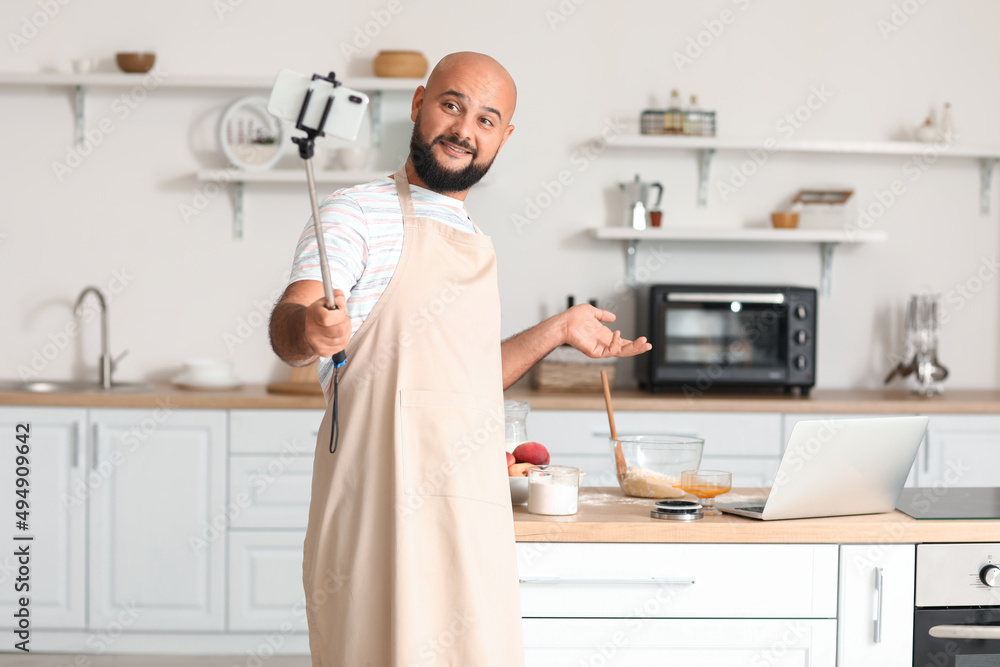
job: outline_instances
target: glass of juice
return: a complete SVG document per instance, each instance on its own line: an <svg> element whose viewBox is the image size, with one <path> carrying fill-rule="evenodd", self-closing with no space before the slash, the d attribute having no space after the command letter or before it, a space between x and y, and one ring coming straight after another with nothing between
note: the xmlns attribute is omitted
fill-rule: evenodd
<svg viewBox="0 0 1000 667"><path fill-rule="evenodd" d="M732 486L732 476L731 472L712 470L687 470L682 472L681 483L681 489L701 499L705 515L718 515L722 513L714 508L715 497L731 490Z"/></svg>

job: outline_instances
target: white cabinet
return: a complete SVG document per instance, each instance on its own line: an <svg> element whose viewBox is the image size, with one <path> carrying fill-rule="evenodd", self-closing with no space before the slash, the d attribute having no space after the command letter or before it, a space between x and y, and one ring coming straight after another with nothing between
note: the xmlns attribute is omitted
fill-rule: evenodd
<svg viewBox="0 0 1000 667"><path fill-rule="evenodd" d="M289 454L312 455L315 451L317 435L324 415L324 410L230 410L230 432L231 454Z"/></svg>
<svg viewBox="0 0 1000 667"><path fill-rule="evenodd" d="M13 446L3 446L0 480L0 506L4 511L3 554L0 558L0 607L6 610L13 609L15 597L30 596L32 627L40 629L83 629L85 625L86 542L85 537L88 488L85 482L84 458L87 411L81 408L1 407L0 412L0 438L6 445L14 443L16 424L30 423L29 520L29 529L23 532L14 529L15 451ZM30 592L15 592L14 587L18 564L13 554L13 533L33 536L30 546ZM4 613L2 626L11 627L12 616Z"/></svg>
<svg viewBox="0 0 1000 667"><path fill-rule="evenodd" d="M840 547L840 581L838 627L838 666L853 667L857 665L878 665L882 667L902 667L911 665L913 650L913 632L915 545L868 544L864 545L844 545Z"/></svg>
<svg viewBox="0 0 1000 667"><path fill-rule="evenodd" d="M621 434L675 434L696 436L705 439L702 466L732 471L734 486L761 486L761 480L771 480L776 469L780 452L781 418L779 414L757 413L675 413L632 411L615 412L617 431ZM610 432L606 412L583 410L537 410L529 413L527 420L528 439L544 444L550 451L553 463L576 466L587 473L581 484L588 486L618 486L609 442Z"/></svg>
<svg viewBox="0 0 1000 667"><path fill-rule="evenodd" d="M92 438L88 477L90 500L89 627L103 628L125 615L129 620L128 630L166 630L179 631L220 630L224 629L226 506L225 484L226 446L226 411L176 410L164 406L153 409L95 409L90 412Z"/></svg>
<svg viewBox="0 0 1000 667"><path fill-rule="evenodd" d="M307 632L302 566L304 531L277 531L233 532L229 535L229 631L275 631L289 623L295 632Z"/></svg>
<svg viewBox="0 0 1000 667"><path fill-rule="evenodd" d="M277 454L269 456L231 456L229 463L229 486L230 528L239 529L305 529L307 525L312 483L313 456L293 456L289 454Z"/></svg>
<svg viewBox="0 0 1000 667"><path fill-rule="evenodd" d="M548 667L552 665L610 665L634 667L658 664L679 664L756 667L763 664L790 667L833 667L836 656L838 545L782 544L618 544L518 543L517 550L527 662L528 667Z"/></svg>
<svg viewBox="0 0 1000 667"><path fill-rule="evenodd" d="M986 415L934 415L930 419L926 449L919 454L917 460L921 487L992 487L1000 485L1000 416Z"/></svg>
<svg viewBox="0 0 1000 667"><path fill-rule="evenodd" d="M801 421L813 420L852 419L908 416L910 415L870 414L786 414L783 421L782 454L795 424ZM926 433L911 468L904 486L906 487L927 486L919 470L919 462L926 456L927 440Z"/></svg>
<svg viewBox="0 0 1000 667"><path fill-rule="evenodd" d="M655 665L679 665L705 667L835 667L836 621L832 619L664 619L638 617L627 619L527 619L523 621L526 667L649 667Z"/></svg>

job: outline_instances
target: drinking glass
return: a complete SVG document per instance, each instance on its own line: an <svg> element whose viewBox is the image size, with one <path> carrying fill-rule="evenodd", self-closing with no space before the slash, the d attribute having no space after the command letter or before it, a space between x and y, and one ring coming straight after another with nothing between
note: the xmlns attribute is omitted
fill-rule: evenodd
<svg viewBox="0 0 1000 667"><path fill-rule="evenodd" d="M714 508L715 497L731 490L732 486L732 476L731 472L712 470L688 470L682 472L681 483L681 489L701 499L705 515L719 515L722 513Z"/></svg>

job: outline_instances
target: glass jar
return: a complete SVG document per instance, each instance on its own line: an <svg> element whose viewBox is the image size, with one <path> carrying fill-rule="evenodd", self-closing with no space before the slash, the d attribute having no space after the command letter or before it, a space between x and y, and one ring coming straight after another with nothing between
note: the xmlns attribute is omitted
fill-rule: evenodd
<svg viewBox="0 0 1000 667"><path fill-rule="evenodd" d="M530 406L528 401L519 402L511 400L504 401L505 424L505 447L508 452L512 452L515 447L520 444L528 441L526 429L526 418L530 410Z"/></svg>
<svg viewBox="0 0 1000 667"><path fill-rule="evenodd" d="M579 468L568 466L546 465L542 466L533 466L528 469L528 513L547 515L569 515L576 514L578 507L579 483L580 472Z"/></svg>

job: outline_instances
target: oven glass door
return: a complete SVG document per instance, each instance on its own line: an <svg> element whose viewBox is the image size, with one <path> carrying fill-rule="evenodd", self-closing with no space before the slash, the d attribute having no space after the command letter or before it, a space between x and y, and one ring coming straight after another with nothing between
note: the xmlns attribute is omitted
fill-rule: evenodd
<svg viewBox="0 0 1000 667"><path fill-rule="evenodd" d="M914 647L913 666L932 665L936 667L1000 667L1000 607L975 607L977 608L916 609L914 619Z"/></svg>
<svg viewBox="0 0 1000 667"><path fill-rule="evenodd" d="M782 294L738 293L668 293L661 302L662 358L657 360L661 368L689 376L695 368L710 370L712 377L736 380L772 382L784 380L787 372L787 308Z"/></svg>

